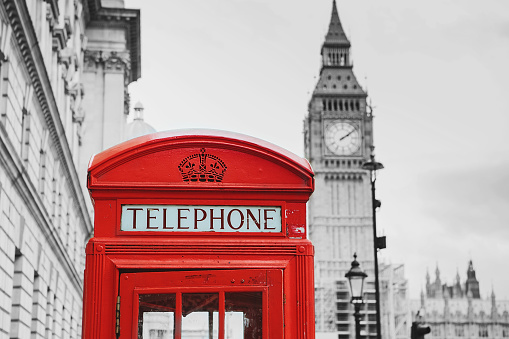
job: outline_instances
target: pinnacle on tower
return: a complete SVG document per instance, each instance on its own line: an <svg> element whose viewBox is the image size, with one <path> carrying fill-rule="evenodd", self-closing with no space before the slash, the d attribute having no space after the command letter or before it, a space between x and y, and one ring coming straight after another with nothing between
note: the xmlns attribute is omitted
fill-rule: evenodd
<svg viewBox="0 0 509 339"><path fill-rule="evenodd" d="M328 31L325 37L325 40L322 46L322 70L323 67L344 68L351 68L352 66L350 59L350 43L342 27L335 0L333 2L333 7Z"/></svg>
<svg viewBox="0 0 509 339"><path fill-rule="evenodd" d="M350 43L344 31L340 21L338 12L336 2L337 1L333 0L333 7L330 24L329 25L329 29L325 39L325 45L339 45L345 47L350 47Z"/></svg>
<svg viewBox="0 0 509 339"><path fill-rule="evenodd" d="M475 278L475 271L473 267L473 263L471 259L469 262L467 273L468 277L472 277L473 275Z"/></svg>
<svg viewBox="0 0 509 339"><path fill-rule="evenodd" d="M479 299L480 297L479 282L476 277L476 273L474 268L473 267L473 263L471 259L469 262L467 273L467 280L465 284L467 293L472 293L474 299Z"/></svg>

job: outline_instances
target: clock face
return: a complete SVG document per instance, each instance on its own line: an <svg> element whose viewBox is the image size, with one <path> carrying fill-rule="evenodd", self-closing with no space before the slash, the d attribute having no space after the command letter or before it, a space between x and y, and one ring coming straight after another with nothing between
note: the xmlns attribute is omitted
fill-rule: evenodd
<svg viewBox="0 0 509 339"><path fill-rule="evenodd" d="M325 132L325 144L329 150L333 153L337 155L350 155L356 152L360 148L361 142L361 137L358 128L351 124L346 122L336 122L327 126Z"/></svg>

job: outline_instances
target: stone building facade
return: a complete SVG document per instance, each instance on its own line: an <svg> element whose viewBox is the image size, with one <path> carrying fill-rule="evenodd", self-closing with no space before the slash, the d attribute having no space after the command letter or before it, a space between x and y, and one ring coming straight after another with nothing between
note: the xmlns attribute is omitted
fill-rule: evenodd
<svg viewBox="0 0 509 339"><path fill-rule="evenodd" d="M79 338L81 334L81 321L84 257L84 247L93 230L90 205L85 186L86 166L92 154L121 141L129 103L126 86L140 76L140 14L138 10L125 9L122 0L5 0L0 3L0 313L0 338Z"/></svg>
<svg viewBox="0 0 509 339"><path fill-rule="evenodd" d="M449 284L443 283L438 266L435 272L435 278L432 282L428 272L426 276L426 290L421 292L421 300L411 300L412 317L415 317L417 312L422 316L424 321L431 327L431 332L426 338L446 339L477 338L509 338L509 300L497 300L493 290L489 297L483 298L480 292L479 282L476 277L472 261L470 260L467 271L467 278L463 283L458 272L453 283Z"/></svg>

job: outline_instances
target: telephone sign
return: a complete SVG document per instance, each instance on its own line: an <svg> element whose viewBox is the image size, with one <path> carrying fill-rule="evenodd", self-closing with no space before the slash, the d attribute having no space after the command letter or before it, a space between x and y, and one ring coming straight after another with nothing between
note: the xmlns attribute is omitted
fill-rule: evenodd
<svg viewBox="0 0 509 339"><path fill-rule="evenodd" d="M229 232L262 233L278 233L282 232L281 215L281 207L277 206L204 206L182 205L123 205L121 217L121 231L180 232Z"/></svg>
<svg viewBox="0 0 509 339"><path fill-rule="evenodd" d="M314 188L313 173L307 161L283 149L259 139L227 132L206 130L191 130L157 133L130 140L94 156L90 162L87 183L94 206L94 236L87 245L84 293L83 338L147 339L152 338L177 339L187 338L314 339L314 317L313 246L307 238L306 203Z"/></svg>

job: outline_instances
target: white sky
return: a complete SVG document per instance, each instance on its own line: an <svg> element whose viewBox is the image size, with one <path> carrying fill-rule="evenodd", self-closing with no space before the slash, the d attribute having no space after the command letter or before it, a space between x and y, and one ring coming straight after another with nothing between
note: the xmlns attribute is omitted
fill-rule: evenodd
<svg viewBox="0 0 509 339"><path fill-rule="evenodd" d="M509 299L509 146L509 4L506 0L430 0L424 1L390 0L380 1L338 0L338 9L343 26L351 42L355 74L368 93L375 108L375 140L377 159L385 165L377 183L377 195L382 201L378 222L380 232L387 236L388 248L381 252L380 258L387 262L404 263L412 297L418 297L428 268L432 277L438 262L443 281L451 283L458 271L464 281L469 258L473 260L483 297L488 297L493 286L498 299ZM180 0L158 1L126 0L126 7L141 8L142 78L130 86L132 105L140 99L145 107L145 120L159 130L187 128L212 128L234 131L262 138L303 156L303 120L307 113L307 106L319 74L321 45L328 28L333 0Z"/></svg>

